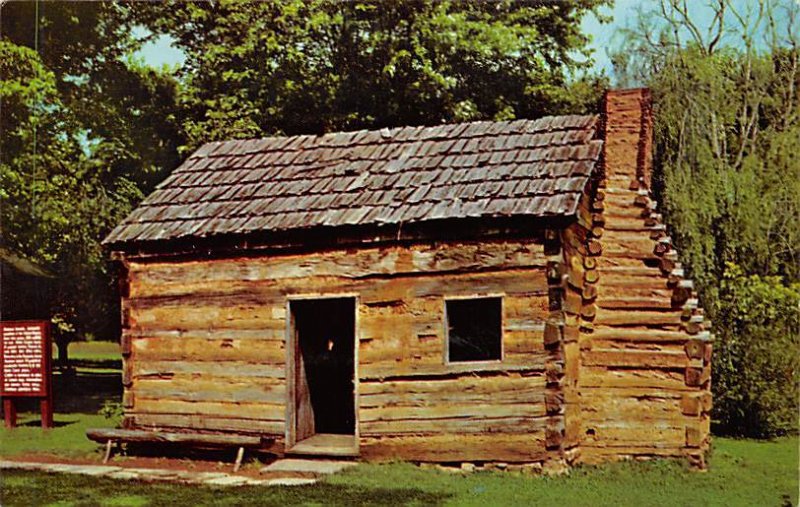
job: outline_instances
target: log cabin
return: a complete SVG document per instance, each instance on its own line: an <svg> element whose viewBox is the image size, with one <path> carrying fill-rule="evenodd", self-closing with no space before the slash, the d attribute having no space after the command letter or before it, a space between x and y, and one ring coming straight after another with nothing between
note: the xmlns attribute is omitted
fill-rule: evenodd
<svg viewBox="0 0 800 507"><path fill-rule="evenodd" d="M121 266L124 429L258 436L278 455L351 456L366 460L527 464L553 469L627 458L680 457L703 469L709 444L711 338L690 279L686 279L651 193L651 99L648 89L608 91L600 114L495 122L479 122L207 143L190 156L104 240Z"/></svg>

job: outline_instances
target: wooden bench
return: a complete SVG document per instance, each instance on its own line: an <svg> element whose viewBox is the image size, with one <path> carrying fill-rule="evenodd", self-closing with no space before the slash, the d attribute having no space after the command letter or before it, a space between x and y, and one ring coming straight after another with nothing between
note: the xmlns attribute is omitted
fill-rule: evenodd
<svg viewBox="0 0 800 507"><path fill-rule="evenodd" d="M238 448L236 459L233 471L237 472L241 466L246 448L255 449L264 448L275 439L256 436L221 434L213 434L166 432L151 430L109 429L103 429L87 429L86 434L90 440L106 445L103 463L107 463L111 458L113 445L120 442L133 443L162 443L207 448Z"/></svg>

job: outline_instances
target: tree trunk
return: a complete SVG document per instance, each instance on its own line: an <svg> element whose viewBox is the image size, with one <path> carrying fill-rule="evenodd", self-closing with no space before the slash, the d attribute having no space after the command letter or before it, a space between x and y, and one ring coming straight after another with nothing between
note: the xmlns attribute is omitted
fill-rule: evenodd
<svg viewBox="0 0 800 507"><path fill-rule="evenodd" d="M69 361L69 357L68 348L71 341L68 337L62 337L55 340L58 352L57 365L63 369L69 369L70 364Z"/></svg>

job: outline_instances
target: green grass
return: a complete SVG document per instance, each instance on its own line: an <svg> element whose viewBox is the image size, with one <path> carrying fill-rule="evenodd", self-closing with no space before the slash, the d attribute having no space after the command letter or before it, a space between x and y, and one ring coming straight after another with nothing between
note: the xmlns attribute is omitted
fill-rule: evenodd
<svg viewBox="0 0 800 507"><path fill-rule="evenodd" d="M115 342L97 341L90 342L74 342L69 345L69 354L71 359L82 360L118 360L121 356L119 344ZM57 353L54 345L54 357L57 357Z"/></svg>
<svg viewBox="0 0 800 507"><path fill-rule="evenodd" d="M35 505L86 506L102 505L153 506L198 505L454 505L615 506L769 506L798 505L798 439L794 437L771 442L716 438L709 472L702 473L689 470L683 463L666 461L618 463L599 467L582 467L562 477L536 477L508 472L481 472L463 475L424 469L405 463L361 465L313 486L256 488L218 488L139 483L64 475L48 475L26 472L4 473L0 503L9 506Z"/></svg>
<svg viewBox="0 0 800 507"><path fill-rule="evenodd" d="M92 427L113 427L115 422L97 414L56 414L54 418L55 428L45 431L41 429L39 415L27 414L19 418L18 427L12 430L0 429L0 457L6 457L33 453L38 454L50 454L75 458L80 457L100 456L97 444L87 439L85 433L86 429Z"/></svg>

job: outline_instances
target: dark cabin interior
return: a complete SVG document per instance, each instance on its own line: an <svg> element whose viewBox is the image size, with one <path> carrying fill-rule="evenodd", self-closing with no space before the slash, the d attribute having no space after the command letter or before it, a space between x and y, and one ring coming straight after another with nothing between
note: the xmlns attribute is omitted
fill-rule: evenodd
<svg viewBox="0 0 800 507"><path fill-rule="evenodd" d="M355 300L351 298L330 298L324 299L293 301L291 305L295 324L298 363L296 389L298 440L317 434L334 434L353 435L355 431L354 384L355 311Z"/></svg>

